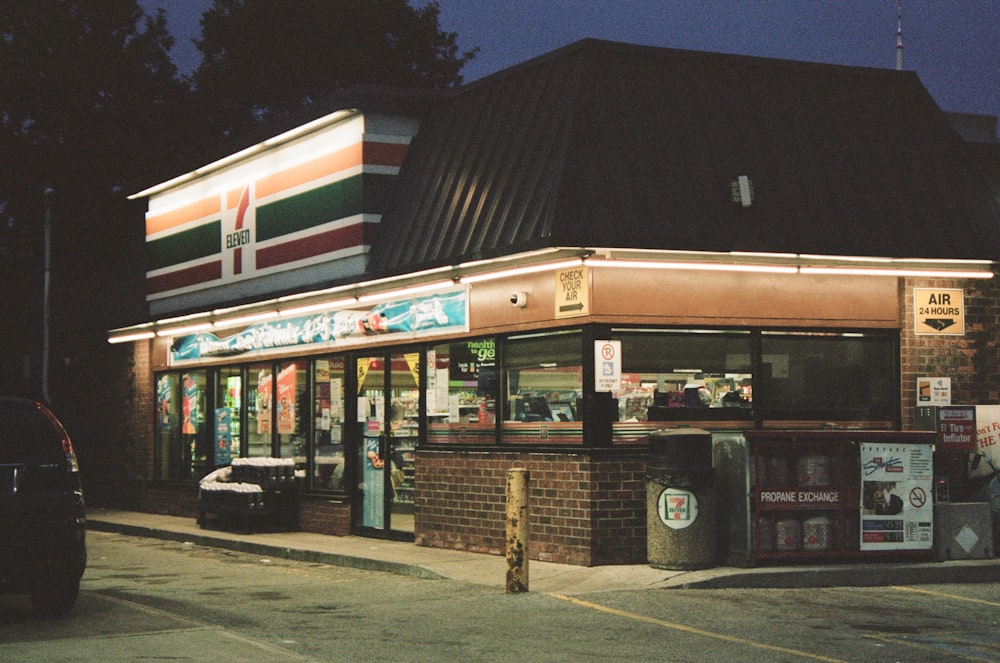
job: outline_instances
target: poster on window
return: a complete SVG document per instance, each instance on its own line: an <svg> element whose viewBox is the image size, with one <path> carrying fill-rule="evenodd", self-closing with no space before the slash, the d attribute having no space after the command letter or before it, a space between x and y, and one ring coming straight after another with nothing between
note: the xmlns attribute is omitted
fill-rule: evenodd
<svg viewBox="0 0 1000 663"><path fill-rule="evenodd" d="M296 393L297 373L295 364L290 364L278 373L277 388L278 392L277 429L279 434L296 434Z"/></svg>
<svg viewBox="0 0 1000 663"><path fill-rule="evenodd" d="M215 413L215 431L214 464L217 466L222 466L230 464L232 457L232 421L230 408L218 408Z"/></svg>
<svg viewBox="0 0 1000 663"><path fill-rule="evenodd" d="M862 480L860 550L909 550L930 549L932 545L933 523L933 506L931 501L932 479L932 445L926 444L863 443L861 448Z"/></svg>
<svg viewBox="0 0 1000 663"><path fill-rule="evenodd" d="M362 463L362 488L363 492L362 519L362 525L367 527L384 528L384 508L385 500L384 461L380 455L380 440L377 427L373 427L366 430Z"/></svg>
<svg viewBox="0 0 1000 663"><path fill-rule="evenodd" d="M256 398L257 416L257 434L270 434L271 430L272 377L269 372L261 371L258 376L257 394Z"/></svg>
<svg viewBox="0 0 1000 663"><path fill-rule="evenodd" d="M161 376L157 382L157 427L162 431L170 431L172 427L173 416L172 413L174 408L172 404L173 396L173 379L169 376Z"/></svg>
<svg viewBox="0 0 1000 663"><path fill-rule="evenodd" d="M200 394L196 376L185 374L183 377L183 393L182 408L183 412L182 433L190 435L198 433L199 425L201 414L199 411L199 400Z"/></svg>

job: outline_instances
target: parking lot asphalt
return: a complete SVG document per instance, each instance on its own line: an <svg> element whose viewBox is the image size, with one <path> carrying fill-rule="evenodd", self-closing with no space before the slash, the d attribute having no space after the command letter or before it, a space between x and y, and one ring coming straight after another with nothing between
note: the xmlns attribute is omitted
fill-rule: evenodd
<svg viewBox="0 0 1000 663"><path fill-rule="evenodd" d="M502 556L420 546L414 543L356 536L335 536L297 531L242 533L219 529L202 529L194 518L107 509L89 509L87 526L92 530L191 543L259 555L381 571L427 578L446 578L495 587L501 592L506 589L507 562ZM660 569L648 564L585 567L534 560L528 562L528 591L570 595L604 591L682 588L794 588L1000 582L1000 558L977 559L916 562L873 562L757 567L720 566L690 571Z"/></svg>

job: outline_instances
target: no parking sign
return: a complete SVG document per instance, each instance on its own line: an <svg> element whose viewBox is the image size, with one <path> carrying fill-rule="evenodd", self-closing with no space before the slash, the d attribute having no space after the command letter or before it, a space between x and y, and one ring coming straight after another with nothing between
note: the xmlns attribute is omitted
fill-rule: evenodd
<svg viewBox="0 0 1000 663"><path fill-rule="evenodd" d="M613 392L621 389L622 362L621 357L621 341L611 340L596 340L595 345L595 392Z"/></svg>

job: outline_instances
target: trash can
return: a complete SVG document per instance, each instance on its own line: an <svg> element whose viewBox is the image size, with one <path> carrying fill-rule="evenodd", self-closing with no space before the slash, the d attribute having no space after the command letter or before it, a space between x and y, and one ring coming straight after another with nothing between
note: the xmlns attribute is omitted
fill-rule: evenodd
<svg viewBox="0 0 1000 663"><path fill-rule="evenodd" d="M714 566L716 558L715 478L712 459L712 433L701 429L659 429L649 435L649 458L647 466L647 552L649 565L658 568L681 570L703 569Z"/></svg>

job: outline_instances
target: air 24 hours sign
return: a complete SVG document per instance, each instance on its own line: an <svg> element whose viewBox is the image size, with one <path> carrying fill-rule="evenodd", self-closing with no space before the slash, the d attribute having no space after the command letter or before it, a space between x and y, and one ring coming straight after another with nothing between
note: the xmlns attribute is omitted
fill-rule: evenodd
<svg viewBox="0 0 1000 663"><path fill-rule="evenodd" d="M965 332L965 316L964 293L962 289L936 289L914 288L915 334L951 335L962 336Z"/></svg>

